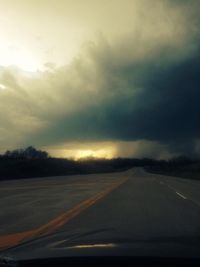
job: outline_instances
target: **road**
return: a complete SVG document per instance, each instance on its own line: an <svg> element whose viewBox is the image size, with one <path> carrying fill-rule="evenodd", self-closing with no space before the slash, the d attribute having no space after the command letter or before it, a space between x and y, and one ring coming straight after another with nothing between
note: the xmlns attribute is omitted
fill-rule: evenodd
<svg viewBox="0 0 200 267"><path fill-rule="evenodd" d="M59 177L27 179L12 181L4 181L0 182L0 249L2 250L19 244L24 241L40 237L40 236L61 231L72 233L81 230L82 232L92 231L98 229L113 229L119 233L123 233L122 237L126 237L143 240L167 240L181 238L184 240L192 240L200 237L200 182L198 181L152 174L146 172L141 168L136 168L128 171L119 173L101 174L82 175Z"/></svg>

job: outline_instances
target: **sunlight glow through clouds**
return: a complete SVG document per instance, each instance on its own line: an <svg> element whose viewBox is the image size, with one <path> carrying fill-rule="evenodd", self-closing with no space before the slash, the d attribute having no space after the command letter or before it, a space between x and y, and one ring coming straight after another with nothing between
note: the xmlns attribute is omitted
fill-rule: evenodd
<svg viewBox="0 0 200 267"><path fill-rule="evenodd" d="M0 91L6 90L7 89L5 85L1 84L0 85Z"/></svg>
<svg viewBox="0 0 200 267"><path fill-rule="evenodd" d="M85 150L77 150L77 152L75 152L75 159L92 158L104 158L109 159L113 157L112 151L110 151L107 149L93 150L87 149Z"/></svg>
<svg viewBox="0 0 200 267"><path fill-rule="evenodd" d="M81 143L79 142L66 143L55 145L51 147L43 147L43 149L48 151L50 155L57 157L71 158L76 160L83 159L91 158L110 159L120 157L128 158L129 157L137 157L142 158L146 156L152 156L159 159L165 158L169 158L171 154L169 152L166 146L156 142L141 140L143 141L116 141L94 142L85 142ZM174 153L173 156L177 156Z"/></svg>
<svg viewBox="0 0 200 267"><path fill-rule="evenodd" d="M18 68L24 71L29 72L35 72L42 67L42 65L36 57L35 58L33 54L31 51L27 51L24 49L9 45L9 42L5 42L7 41L5 39L3 43L1 41L0 46L0 66L6 67L13 66Z"/></svg>
<svg viewBox="0 0 200 267"><path fill-rule="evenodd" d="M71 143L65 143L61 145L61 144L57 146L53 146L49 149L45 147L43 148L46 150L52 155L58 157L72 158L76 160L88 158L99 158L110 159L117 156L116 151L117 153L117 148L115 144L112 142L93 142L85 143L83 142L82 144L73 142Z"/></svg>

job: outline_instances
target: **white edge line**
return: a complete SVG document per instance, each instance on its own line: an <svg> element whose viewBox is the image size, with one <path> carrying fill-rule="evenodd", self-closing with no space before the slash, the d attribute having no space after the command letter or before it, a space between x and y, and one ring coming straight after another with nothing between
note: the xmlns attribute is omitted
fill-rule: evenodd
<svg viewBox="0 0 200 267"><path fill-rule="evenodd" d="M180 196L181 198L186 199L188 198L186 197L180 193L176 191L176 194Z"/></svg>

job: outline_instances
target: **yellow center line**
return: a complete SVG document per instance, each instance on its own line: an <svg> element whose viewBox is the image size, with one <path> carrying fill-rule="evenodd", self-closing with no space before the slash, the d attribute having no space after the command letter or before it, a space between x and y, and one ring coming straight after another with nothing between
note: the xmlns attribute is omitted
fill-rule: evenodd
<svg viewBox="0 0 200 267"><path fill-rule="evenodd" d="M106 190L102 191L94 196L80 203L68 211L51 220L47 223L43 225L38 228L27 231L12 234L4 235L0 236L0 250L3 250L17 245L25 241L30 240L36 238L40 236L44 236L51 233L56 231L57 230L62 226L78 215L83 211L91 206L104 197L112 191L124 183L129 178L124 178L123 180L119 182L114 184Z"/></svg>

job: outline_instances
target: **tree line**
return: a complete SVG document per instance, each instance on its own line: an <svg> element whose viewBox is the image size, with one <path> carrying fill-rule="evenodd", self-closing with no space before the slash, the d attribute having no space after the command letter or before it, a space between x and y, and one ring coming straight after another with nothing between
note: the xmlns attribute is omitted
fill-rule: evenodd
<svg viewBox="0 0 200 267"><path fill-rule="evenodd" d="M10 159L43 159L47 159L49 156L47 152L45 151L39 150L35 148L32 146L28 146L28 147L23 149L19 149L11 150L13 151L8 150L2 155L0 155L1 158Z"/></svg>

